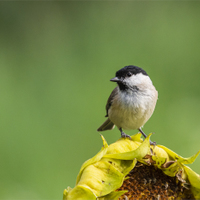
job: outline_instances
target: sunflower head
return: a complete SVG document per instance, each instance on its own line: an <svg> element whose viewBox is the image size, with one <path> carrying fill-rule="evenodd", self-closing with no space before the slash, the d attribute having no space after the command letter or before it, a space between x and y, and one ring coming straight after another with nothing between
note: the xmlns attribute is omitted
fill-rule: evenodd
<svg viewBox="0 0 200 200"><path fill-rule="evenodd" d="M184 164L192 164L200 152L189 158L183 158L171 150L161 145L152 146L149 142L150 135L143 141L139 132L138 134L131 136L132 140L122 138L109 146L103 136L101 136L103 142L103 146L99 152L92 158L88 160L83 164L77 177L76 185L73 189L69 187L64 190L63 200L75 200L97 199L101 200L116 199L161 199L184 199L182 198L191 199L191 198L196 199L200 198L200 176Z"/></svg>

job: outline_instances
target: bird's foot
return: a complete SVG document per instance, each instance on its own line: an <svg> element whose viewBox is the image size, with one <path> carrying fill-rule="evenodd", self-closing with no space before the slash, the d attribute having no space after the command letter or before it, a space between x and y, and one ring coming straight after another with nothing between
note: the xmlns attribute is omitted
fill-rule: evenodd
<svg viewBox="0 0 200 200"><path fill-rule="evenodd" d="M129 135L125 134L122 130L121 132L121 137L124 138L129 138L131 141L132 139Z"/></svg>
<svg viewBox="0 0 200 200"><path fill-rule="evenodd" d="M140 129L142 128L137 129L142 133L142 134L146 139L147 135ZM154 145L155 147L156 143L157 142L152 142L149 138L150 145Z"/></svg>
<svg viewBox="0 0 200 200"><path fill-rule="evenodd" d="M149 139L150 145L154 145L155 147L156 143L157 142L153 142L150 140Z"/></svg>

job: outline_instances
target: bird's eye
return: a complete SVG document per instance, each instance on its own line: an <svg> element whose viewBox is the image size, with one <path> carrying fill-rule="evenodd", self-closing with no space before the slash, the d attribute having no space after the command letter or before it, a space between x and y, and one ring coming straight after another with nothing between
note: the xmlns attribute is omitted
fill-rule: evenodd
<svg viewBox="0 0 200 200"><path fill-rule="evenodd" d="M127 74L128 77L132 76L132 74L133 73L129 72Z"/></svg>

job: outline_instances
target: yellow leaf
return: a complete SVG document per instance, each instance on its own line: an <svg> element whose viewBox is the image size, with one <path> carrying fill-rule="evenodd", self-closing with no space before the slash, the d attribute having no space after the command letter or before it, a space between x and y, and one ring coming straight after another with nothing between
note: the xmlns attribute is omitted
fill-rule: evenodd
<svg viewBox="0 0 200 200"><path fill-rule="evenodd" d="M140 146L136 149L135 150L122 153L112 154L106 154L102 157L107 157L116 159L129 160L133 160L134 158L141 159L149 152L150 148L150 146L149 139L152 134L149 134L148 136Z"/></svg>

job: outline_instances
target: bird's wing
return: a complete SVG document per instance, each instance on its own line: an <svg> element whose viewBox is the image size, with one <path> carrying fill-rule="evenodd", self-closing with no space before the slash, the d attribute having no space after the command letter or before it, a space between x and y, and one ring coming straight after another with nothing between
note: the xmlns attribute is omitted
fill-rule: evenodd
<svg viewBox="0 0 200 200"><path fill-rule="evenodd" d="M112 102L114 98L117 94L118 92L118 88L116 87L112 92L109 97L107 101L106 108L106 116L104 117L108 117L108 111L112 104Z"/></svg>
<svg viewBox="0 0 200 200"><path fill-rule="evenodd" d="M111 122L109 118L96 130L99 131L111 130L116 126L112 123L114 122Z"/></svg>

